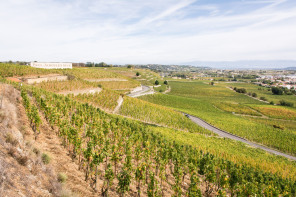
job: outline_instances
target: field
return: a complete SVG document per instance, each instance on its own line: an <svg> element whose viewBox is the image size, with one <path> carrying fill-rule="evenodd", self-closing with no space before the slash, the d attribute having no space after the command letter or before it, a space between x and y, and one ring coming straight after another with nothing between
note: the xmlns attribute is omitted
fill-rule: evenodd
<svg viewBox="0 0 296 197"><path fill-rule="evenodd" d="M239 106L245 106L241 109L235 108L236 111L240 110L243 111L246 107L257 106L270 106L259 101L242 94L240 94L226 88L226 84L222 84L222 83L212 86L204 82L177 82L169 81L172 89L168 96L160 94L154 95L147 95L139 98L157 104L170 107L196 116L201 118L213 125L219 128L255 142L271 147L290 154L296 155L296 133L295 135L296 125L295 121L289 122L290 127L283 126L288 121L276 121L272 120L273 124L266 124L262 121L256 121L267 118L263 116L257 118L238 115L240 114L234 114L220 109L216 107L221 101L233 103L239 103ZM289 118L289 115L283 114L284 118L285 119ZM283 107L277 106L282 109L287 109Z"/></svg>
<svg viewBox="0 0 296 197"><path fill-rule="evenodd" d="M109 111L107 112L112 112L115 108L117 105L117 101L119 98L120 94L114 91L106 89L103 89L100 93L90 94L80 94L72 98L79 101L88 103L100 108Z"/></svg>
<svg viewBox="0 0 296 197"><path fill-rule="evenodd" d="M296 110L295 108L279 106L265 105L253 105L252 108L258 111L266 116L270 117L271 118L283 119L288 120L296 120Z"/></svg>
<svg viewBox="0 0 296 197"><path fill-rule="evenodd" d="M124 101L120 109L120 114L126 116L131 117L144 122L154 124L165 126L173 128L185 130L185 131L203 133L211 134L211 132L205 130L192 122L184 115L171 109L140 100L136 98L124 97Z"/></svg>
<svg viewBox="0 0 296 197"><path fill-rule="evenodd" d="M220 102L213 105L220 109L224 111L238 114L254 116L260 116L260 114L254 110L253 111L250 107L240 104L236 103Z"/></svg>
<svg viewBox="0 0 296 197"><path fill-rule="evenodd" d="M94 83L82 80L74 79L75 80L59 81L54 81L46 82L42 82L36 85L38 87L46 90L58 93L67 91L71 91L87 89L97 88L99 86Z"/></svg>
<svg viewBox="0 0 296 197"><path fill-rule="evenodd" d="M136 83L133 81L128 80L130 81L110 81L98 82L102 87L114 90L130 90L139 86L141 85L138 83Z"/></svg>

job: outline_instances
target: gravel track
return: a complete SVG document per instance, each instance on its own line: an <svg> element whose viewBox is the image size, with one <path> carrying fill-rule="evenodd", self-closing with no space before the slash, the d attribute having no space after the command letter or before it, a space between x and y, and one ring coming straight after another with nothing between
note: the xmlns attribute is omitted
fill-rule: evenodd
<svg viewBox="0 0 296 197"><path fill-rule="evenodd" d="M292 160L296 161L296 157L280 152L262 145L257 144L253 142L251 142L243 138L230 133L222 130L213 126L212 125L197 117L187 114L185 114L187 117L195 123L202 127L215 133L222 137L228 138L231 139L245 143L253 147L261 149L273 154L285 157Z"/></svg>

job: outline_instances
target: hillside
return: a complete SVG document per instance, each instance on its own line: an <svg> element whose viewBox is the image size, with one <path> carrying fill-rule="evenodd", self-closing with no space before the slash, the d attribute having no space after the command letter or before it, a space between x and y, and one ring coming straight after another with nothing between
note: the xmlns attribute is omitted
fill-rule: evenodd
<svg viewBox="0 0 296 197"><path fill-rule="evenodd" d="M11 91L21 95L21 100L18 95L19 105L23 110L16 110L23 113L20 118L25 124L30 132L30 139L40 152L50 155L51 159L47 166L52 166L52 171L56 173L48 176L58 183L58 173L66 174L68 178L56 193L51 193L54 190L48 190L53 196L59 196L61 191L65 190L74 193L67 195L93 196L110 194L109 196L169 196L224 196L228 195L239 196L252 196L256 194L270 196L274 194L292 196L296 194L296 166L295 162L249 147L244 144L215 136L210 132L191 127L186 117L170 108L131 98L124 98L123 105L119 111L125 115L123 116L104 111L102 106L111 109L116 105L117 98L123 95L103 87L101 92L90 95L66 95L54 93L53 89L62 87L60 82L54 82L55 85L48 89L34 85L26 85L8 81L2 78L2 82L11 84ZM29 72L26 67L27 74L46 71L33 70ZM107 104L103 104L107 99L115 97ZM8 153L4 153L4 158L11 158ZM22 71L17 71L18 75L23 76ZM2 69L0 64L0 69L2 73L7 71ZM74 75L79 80L84 80ZM241 108L248 112L245 108Z"/></svg>

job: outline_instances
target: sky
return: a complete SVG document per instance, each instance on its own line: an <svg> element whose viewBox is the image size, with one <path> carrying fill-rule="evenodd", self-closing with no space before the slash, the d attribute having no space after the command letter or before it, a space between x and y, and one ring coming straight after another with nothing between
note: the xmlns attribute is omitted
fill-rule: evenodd
<svg viewBox="0 0 296 197"><path fill-rule="evenodd" d="M296 0L290 0L160 0L151 0L147 1L139 0L0 0L0 61L16 60L23 61L103 62L118 64L125 64L129 63L140 64L154 63L165 64L178 64L186 62L203 61L229 61L252 60L296 60Z"/></svg>

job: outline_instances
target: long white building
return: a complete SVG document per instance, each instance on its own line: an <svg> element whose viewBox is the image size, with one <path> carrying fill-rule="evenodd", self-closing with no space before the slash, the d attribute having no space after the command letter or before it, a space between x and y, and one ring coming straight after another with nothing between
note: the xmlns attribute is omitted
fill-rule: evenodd
<svg viewBox="0 0 296 197"><path fill-rule="evenodd" d="M66 63L50 62L31 62L31 67L39 68L50 69L72 69L72 63Z"/></svg>

